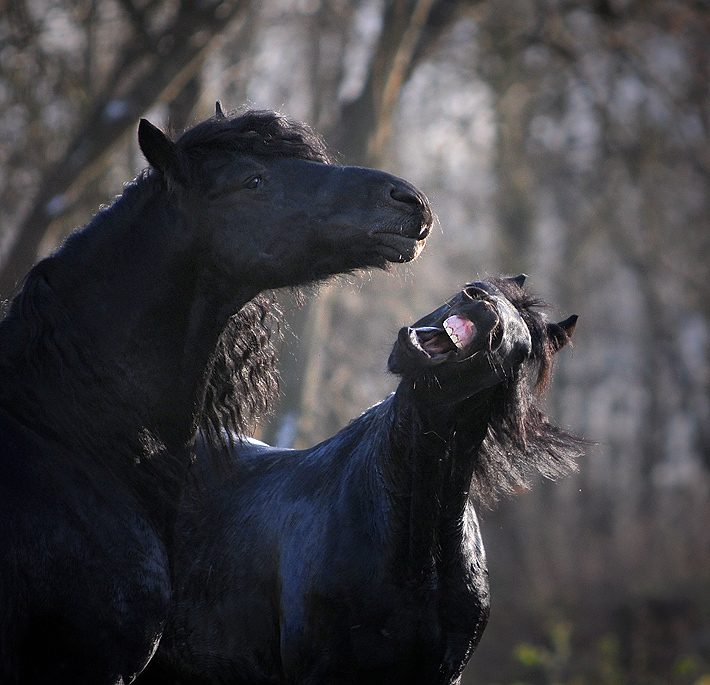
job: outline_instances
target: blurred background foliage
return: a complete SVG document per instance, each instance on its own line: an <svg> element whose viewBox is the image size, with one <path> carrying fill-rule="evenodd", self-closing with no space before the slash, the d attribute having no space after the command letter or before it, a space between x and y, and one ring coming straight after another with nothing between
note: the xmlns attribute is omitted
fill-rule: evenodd
<svg viewBox="0 0 710 685"><path fill-rule="evenodd" d="M548 403L550 413L564 426L596 443L581 461L579 472L558 483L542 483L481 513L493 594L492 621L464 676L464 684L710 683L710 143L710 5L704 0L81 0L0 0L0 297L7 298L28 267L121 190L143 165L134 135L139 116L176 131L212 114L216 98L229 108L245 105L274 108L309 123L325 136L341 162L381 167L415 182L429 197L439 220L422 258L410 266L335 281L321 288L303 309L283 298L289 326L282 354L284 401L259 434L284 445L309 445L331 434L394 388L384 363L398 328L430 310L466 282L487 275L527 273L529 286L556 306L551 316L581 315L573 351L561 355Z"/></svg>

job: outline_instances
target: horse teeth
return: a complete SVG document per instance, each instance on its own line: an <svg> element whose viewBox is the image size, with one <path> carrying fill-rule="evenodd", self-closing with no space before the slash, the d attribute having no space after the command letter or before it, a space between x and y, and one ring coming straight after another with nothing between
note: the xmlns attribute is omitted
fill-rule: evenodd
<svg viewBox="0 0 710 685"><path fill-rule="evenodd" d="M460 341L458 336L450 325L445 325L445 330L447 334L452 341L458 349L463 349L464 345Z"/></svg>

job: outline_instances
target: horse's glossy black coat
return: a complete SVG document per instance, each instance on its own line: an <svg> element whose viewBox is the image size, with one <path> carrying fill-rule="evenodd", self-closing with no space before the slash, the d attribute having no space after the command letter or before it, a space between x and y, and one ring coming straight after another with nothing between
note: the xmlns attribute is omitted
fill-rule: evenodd
<svg viewBox="0 0 710 685"><path fill-rule="evenodd" d="M0 681L4 683L129 683L149 660L164 628L171 590L170 548L177 506L199 427L214 445L224 440L225 429L241 430L252 412L261 410L272 385L265 360L265 299L251 300L265 289L303 284L338 273L415 257L431 225L431 212L419 192L404 181L378 171L329 165L322 142L305 128L268 111L226 117L219 107L216 116L186 132L175 144L145 120L139 126L139 143L153 170L142 174L115 202L31 270L0 324Z"/></svg>
<svg viewBox="0 0 710 685"><path fill-rule="evenodd" d="M144 675L145 683L403 683L455 683L484 631L489 609L487 567L476 514L468 495L470 490L486 496L520 482L526 471L536 468L552 478L569 468L577 447L574 439L550 425L536 407L534 394L546 384L552 355L569 340L576 316L558 325L547 323L517 278L474 283L413 326L402 329L390 357L389 368L402 377L396 392L330 439L309 450L292 451L245 442L231 449L234 473L224 482L202 450L192 496L185 499L177 529L180 546L176 553L174 608L157 656Z"/></svg>

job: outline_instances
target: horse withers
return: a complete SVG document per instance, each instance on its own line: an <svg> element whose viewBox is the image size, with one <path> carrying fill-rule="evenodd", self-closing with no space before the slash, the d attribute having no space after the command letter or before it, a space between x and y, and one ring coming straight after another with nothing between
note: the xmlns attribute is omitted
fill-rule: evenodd
<svg viewBox="0 0 710 685"><path fill-rule="evenodd" d="M264 343L262 290L309 283L335 274L413 259L421 250L433 219L425 197L407 182L380 171L331 164L322 141L304 126L267 110L226 115L218 105L216 116L187 131L175 142L144 119L139 126L139 144L152 169L141 174L116 201L29 272L0 325L0 681L4 683L130 683L152 656L166 621L171 591L170 571L173 525L198 428L216 448L266 403L262 394L272 389L257 360ZM226 378L242 380L227 392L214 386Z"/></svg>
<svg viewBox="0 0 710 685"><path fill-rule="evenodd" d="M157 655L140 681L144 685L230 683L234 685L299 684L447 685L458 681L486 626L489 610L487 565L476 512L470 496L491 501L498 490L511 491L535 471L553 479L572 467L580 442L550 423L538 407L554 356L570 339L577 317L552 324L517 277L471 283L442 306L400 332L389 359L389 369L401 378L395 393L328 440L307 450L283 450L244 441L227 449L235 472L225 481L215 469L207 451L199 449L195 482L186 495L177 526L174 607Z"/></svg>

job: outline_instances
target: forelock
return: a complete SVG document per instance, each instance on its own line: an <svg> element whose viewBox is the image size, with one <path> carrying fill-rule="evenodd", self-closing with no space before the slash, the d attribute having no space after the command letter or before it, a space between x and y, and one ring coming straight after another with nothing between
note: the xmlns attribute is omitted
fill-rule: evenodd
<svg viewBox="0 0 710 685"><path fill-rule="evenodd" d="M322 138L303 123L295 121L279 113L268 110L249 110L241 113L237 112L222 116L214 116L186 131L177 141L178 148L191 158L198 158L219 151L230 151L241 154L265 157L292 157L324 163L332 163L327 148Z"/></svg>

